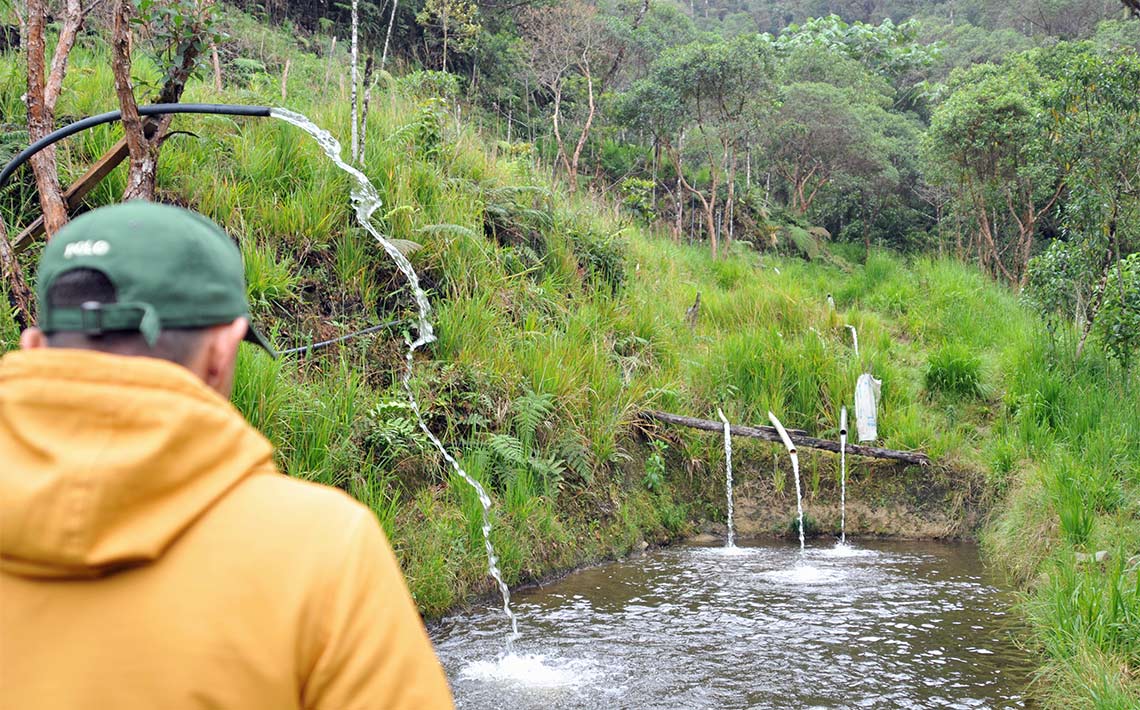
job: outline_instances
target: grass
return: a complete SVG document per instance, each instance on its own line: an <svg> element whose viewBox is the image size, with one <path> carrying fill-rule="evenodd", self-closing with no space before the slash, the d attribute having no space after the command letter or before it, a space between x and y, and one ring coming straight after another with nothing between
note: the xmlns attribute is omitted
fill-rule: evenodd
<svg viewBox="0 0 1140 710"><path fill-rule="evenodd" d="M374 102L364 168L384 199L375 221L385 234L423 246L411 256L432 298L438 341L418 357L412 382L429 426L491 491L494 539L508 583L514 584L682 533L698 515L723 514L718 439L681 431L660 454L665 469L647 478L645 459L660 449L647 447L635 414L649 406L712 419L719 405L734 423L764 423L769 408L788 426L834 437L841 405L850 408L855 378L866 370L882 380L881 446L926 450L953 486L967 487L984 473L993 507L985 536L987 555L1026 588L1025 608L1043 664L1038 694L1054 706L1134 707L1138 695L1136 554L1140 551L1140 378L1107 360L1095 342L1079 362L1005 291L966 264L873 251L861 266L834 255L809 262L738 249L722 260L643 229L590 195L567 194L525 148L490 145L436 102L410 93L382 92ZM402 403L403 340L398 333L361 338L312 357L274 361L252 350L241 354L234 402L277 445L279 466L290 474L342 487L374 510L392 539L420 608L430 616L493 590L486 575L479 503L428 444ZM192 206L220 221L241 243L256 319L287 348L412 314L410 294L374 241L351 223L347 181L303 134L274 120L179 117L174 127L194 133L170 139L161 157L160 197ZM231 71L223 93L194 80L186 100L279 104L280 67L291 58L288 105L342 136L348 133L347 98L325 60L307 54L290 39L228 12L230 51L258 61ZM92 37L73 56L60 115L81 115L111 109L106 47ZM70 180L116 139L107 126L61 143L61 166ZM22 90L17 57L0 57L0 107L18 107ZM36 215L25 199L4 199L0 206L12 232ZM124 185L120 168L87 199L93 205L114 202ZM0 348L15 347L17 332L9 313L0 310ZM693 328L684 317L698 292L703 306ZM1076 561L1099 550L1111 553L1104 564ZM767 448L756 448L756 467L768 472ZM819 487L820 467L805 470L809 487ZM848 324L859 332L859 356L853 350ZM141 60L136 73L154 78L154 69Z"/></svg>

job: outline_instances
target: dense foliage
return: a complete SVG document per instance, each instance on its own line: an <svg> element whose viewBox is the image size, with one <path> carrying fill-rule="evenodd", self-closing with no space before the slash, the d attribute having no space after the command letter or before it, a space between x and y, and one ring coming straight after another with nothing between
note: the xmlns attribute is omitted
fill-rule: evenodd
<svg viewBox="0 0 1140 710"><path fill-rule="evenodd" d="M993 558L1023 582L1044 680L1037 694L1054 706L1135 707L1140 695L1140 588L1137 584L1140 378L1140 26L1116 0L885 1L749 0L560 2L549 5L444 0L360 1L361 38L376 65L361 165L382 191L381 228L410 247L436 302L439 339L412 382L436 430L497 497L496 534L508 579L515 582L685 530L689 521L718 514L717 442L647 429L635 413L651 405L709 417L721 405L733 420L761 421L770 408L791 425L828 436L855 377L868 367L885 380L881 431L887 446L924 449L938 461L938 483L973 496L979 478L997 504L985 538ZM486 588L476 499L455 482L416 427L395 378L402 361L397 340L357 341L329 356L275 362L244 356L235 401L274 441L289 472L344 487L374 508L392 534L421 607L434 614ZM344 180L311 144L283 124L182 118L162 155L159 197L195 206L240 234L252 302L280 341L301 344L407 314L407 296L389 265L351 221ZM227 7L214 66L188 86L187 99L289 105L348 135L347 3L278 1L239 4L288 29L274 32ZM109 51L96 15L73 60L59 116L87 115L110 109ZM15 51L0 49L0 157L24 143L24 66ZM60 150L63 176L71 180L110 147L116 135L106 127L77 136ZM34 185L26 171L0 193L0 215L15 232L37 215ZM133 71L141 91L161 84L162 35L144 39ZM86 199L91 206L117 200L125 179L116 171ZM858 326L863 358L849 351L845 324ZM13 345L16 326L0 316L0 343ZM702 305L687 323L684 314L698 292ZM1106 564L1081 561L1107 549Z"/></svg>

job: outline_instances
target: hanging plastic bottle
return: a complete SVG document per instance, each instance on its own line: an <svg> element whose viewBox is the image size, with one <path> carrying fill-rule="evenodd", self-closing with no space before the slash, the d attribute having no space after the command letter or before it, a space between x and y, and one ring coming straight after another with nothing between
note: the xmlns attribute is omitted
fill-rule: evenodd
<svg viewBox="0 0 1140 710"><path fill-rule="evenodd" d="M869 442L877 439L877 405L880 397L881 381L874 378L870 373L865 373L858 378L855 393L855 409L857 434L860 442Z"/></svg>

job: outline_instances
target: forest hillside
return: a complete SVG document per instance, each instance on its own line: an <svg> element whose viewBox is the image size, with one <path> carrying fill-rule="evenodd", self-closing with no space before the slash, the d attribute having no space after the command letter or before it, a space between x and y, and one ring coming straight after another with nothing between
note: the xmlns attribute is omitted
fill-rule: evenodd
<svg viewBox="0 0 1140 710"><path fill-rule="evenodd" d="M359 89L353 91L344 8L282 1L257 18L230 4L213 9L211 42L181 101L286 106L335 133L345 146L362 116L359 164L384 200L373 224L406 251L429 292L438 339L417 357L411 383L430 428L493 495L493 538L512 586L701 530L716 531L725 514L722 442L713 434L665 427L642 416L651 409L759 425L774 411L787 426L832 439L862 372L883 380L878 445L929 454L930 467L866 466L847 495L931 509L956 522L948 534L981 538L988 558L1022 587L1027 641L1041 661L1034 693L1048 706L1134 708L1140 701L1140 379L1133 356L1140 342L1140 57L1140 25L1117 3L1075 3L1060 17L997 14L986 3L892 4L667 2L509 9L430 0L421 7L367 3ZM353 220L347 179L301 131L276 119L179 116L162 148L154 198L198 209L221 223L241 246L254 316L283 350L384 324L386 330L277 360L243 352L234 404L277 445L279 464L289 474L341 487L374 509L391 538L420 609L431 617L489 593L479 502L420 433L399 382L413 299L389 258ZM97 16L72 51L55 123L116 109L111 46ZM28 143L26 59L17 46L0 49L0 157L8 158ZM122 129L107 124L58 144L59 171L66 186L114 146ZM772 480L781 532L795 515L771 443L741 443L739 475ZM10 235L19 235L41 211L31 169L0 190L0 214ZM139 95L163 83L170 48L135 52L132 72ZM835 497L836 461L824 454L808 459L808 507ZM80 209L117 202L129 185L124 165L88 193ZM15 348L21 314L15 303L0 314L0 348ZM19 256L23 279L34 284L34 247Z"/></svg>

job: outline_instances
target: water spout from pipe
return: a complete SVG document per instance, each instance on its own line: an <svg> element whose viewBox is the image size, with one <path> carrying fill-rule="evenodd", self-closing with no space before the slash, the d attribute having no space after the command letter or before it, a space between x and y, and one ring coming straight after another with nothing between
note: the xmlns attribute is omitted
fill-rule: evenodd
<svg viewBox="0 0 1140 710"><path fill-rule="evenodd" d="M847 430L847 411L845 406L841 406L840 425L841 461L841 536L840 543L845 545L845 461Z"/></svg>
<svg viewBox="0 0 1140 710"><path fill-rule="evenodd" d="M801 553L805 550L805 541L801 487L799 474L798 457L795 447L784 427L773 413L769 410L768 414L769 418L787 449L792 463L796 488L799 538Z"/></svg>
<svg viewBox="0 0 1140 710"><path fill-rule="evenodd" d="M726 468L727 527L727 536L726 547L730 548L735 547L733 494L732 447L730 423L719 406L716 412L724 425L724 441Z"/></svg>

